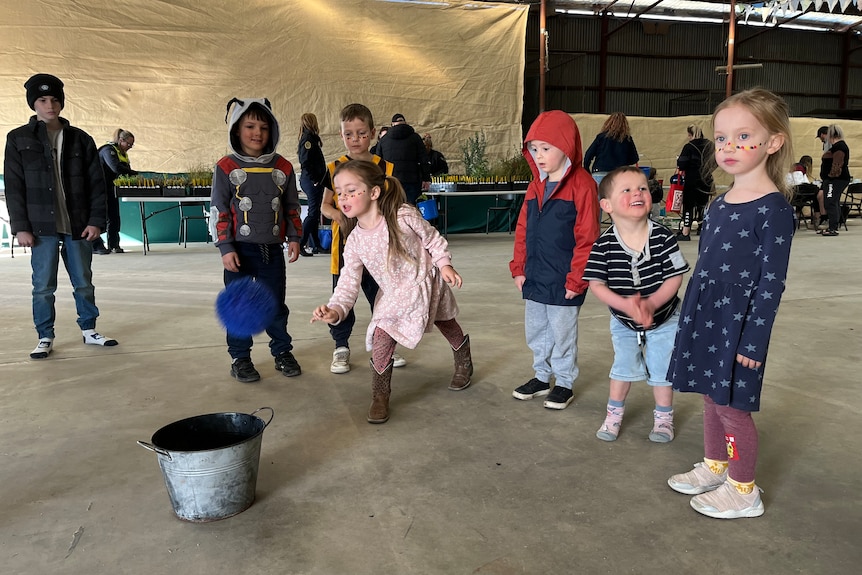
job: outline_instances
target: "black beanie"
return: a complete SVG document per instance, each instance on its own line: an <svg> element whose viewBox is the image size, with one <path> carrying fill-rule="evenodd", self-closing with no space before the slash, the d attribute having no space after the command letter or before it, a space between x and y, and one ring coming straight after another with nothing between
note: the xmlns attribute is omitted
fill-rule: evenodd
<svg viewBox="0 0 862 575"><path fill-rule="evenodd" d="M34 105L37 99L44 96L55 96L59 101L62 109L65 104L65 96L63 88L64 84L60 79L55 76L48 74L37 74L29 78L25 84L27 101L30 108L35 110Z"/></svg>

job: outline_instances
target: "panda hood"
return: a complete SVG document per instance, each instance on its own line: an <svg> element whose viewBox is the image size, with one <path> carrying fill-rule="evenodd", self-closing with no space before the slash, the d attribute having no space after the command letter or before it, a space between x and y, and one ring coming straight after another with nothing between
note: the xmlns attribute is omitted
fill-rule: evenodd
<svg viewBox="0 0 862 575"><path fill-rule="evenodd" d="M276 153L280 135L279 125L272 111L270 101L266 98L232 98L227 105L226 122L229 126L229 148L235 156L243 161L251 163L267 164L271 162ZM251 157L244 154L241 145L238 130L240 120L247 111L251 111L262 118L268 120L270 129L269 139L262 155L258 157Z"/></svg>

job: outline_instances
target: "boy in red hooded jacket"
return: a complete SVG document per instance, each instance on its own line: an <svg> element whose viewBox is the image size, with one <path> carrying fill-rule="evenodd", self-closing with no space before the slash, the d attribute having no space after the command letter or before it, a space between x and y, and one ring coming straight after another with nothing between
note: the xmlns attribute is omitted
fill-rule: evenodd
<svg viewBox="0 0 862 575"><path fill-rule="evenodd" d="M578 127L572 118L562 111L549 111L539 115L532 125L525 139L523 153L534 175L527 191L517 224L513 259L509 265L516 285L526 301L525 328L527 343L533 353L534 378L514 390L513 397L524 400L545 396L544 408L564 410L573 400L573 384L578 375L577 354L577 323L580 307L584 301L588 285L582 278L592 246L599 234L599 208L595 181L580 163L583 156ZM552 374L556 380L552 390L550 385Z"/></svg>

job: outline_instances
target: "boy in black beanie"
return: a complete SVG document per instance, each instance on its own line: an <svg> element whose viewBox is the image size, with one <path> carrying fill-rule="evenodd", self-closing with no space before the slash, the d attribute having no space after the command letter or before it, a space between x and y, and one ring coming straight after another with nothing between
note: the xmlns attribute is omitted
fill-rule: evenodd
<svg viewBox="0 0 862 575"><path fill-rule="evenodd" d="M72 126L59 115L65 104L64 84L59 78L48 74L35 74L24 84L28 105L36 112L27 124L9 132L5 152L4 178L12 231L21 247L31 247L31 258L33 289L33 318L40 342L29 356L34 359L46 359L53 349L55 312L54 304L59 262L61 257L71 280L83 342L90 345L115 346L118 342L96 332L95 327L99 312L95 302L92 280L92 243L106 227L106 202L103 175L94 141L86 132Z"/></svg>

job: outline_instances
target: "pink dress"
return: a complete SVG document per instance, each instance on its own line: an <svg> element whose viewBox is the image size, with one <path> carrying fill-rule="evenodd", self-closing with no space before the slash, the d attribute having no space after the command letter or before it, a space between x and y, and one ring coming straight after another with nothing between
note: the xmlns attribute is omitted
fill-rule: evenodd
<svg viewBox="0 0 862 575"><path fill-rule="evenodd" d="M424 334L432 330L434 322L454 319L458 313L458 307L450 287L442 278L438 269L451 264L451 255L448 250L448 243L435 228L426 222L415 208L406 205L399 209L398 219L403 247L415 258L418 265L400 258L388 262L389 236L385 218L373 229L354 228L346 242L343 255L344 263L339 280L328 305L338 313L340 322L354 305L359 293L363 266L371 275L380 287L366 336L366 349L372 351L372 338L375 328L379 327L404 347L414 350Z"/></svg>

